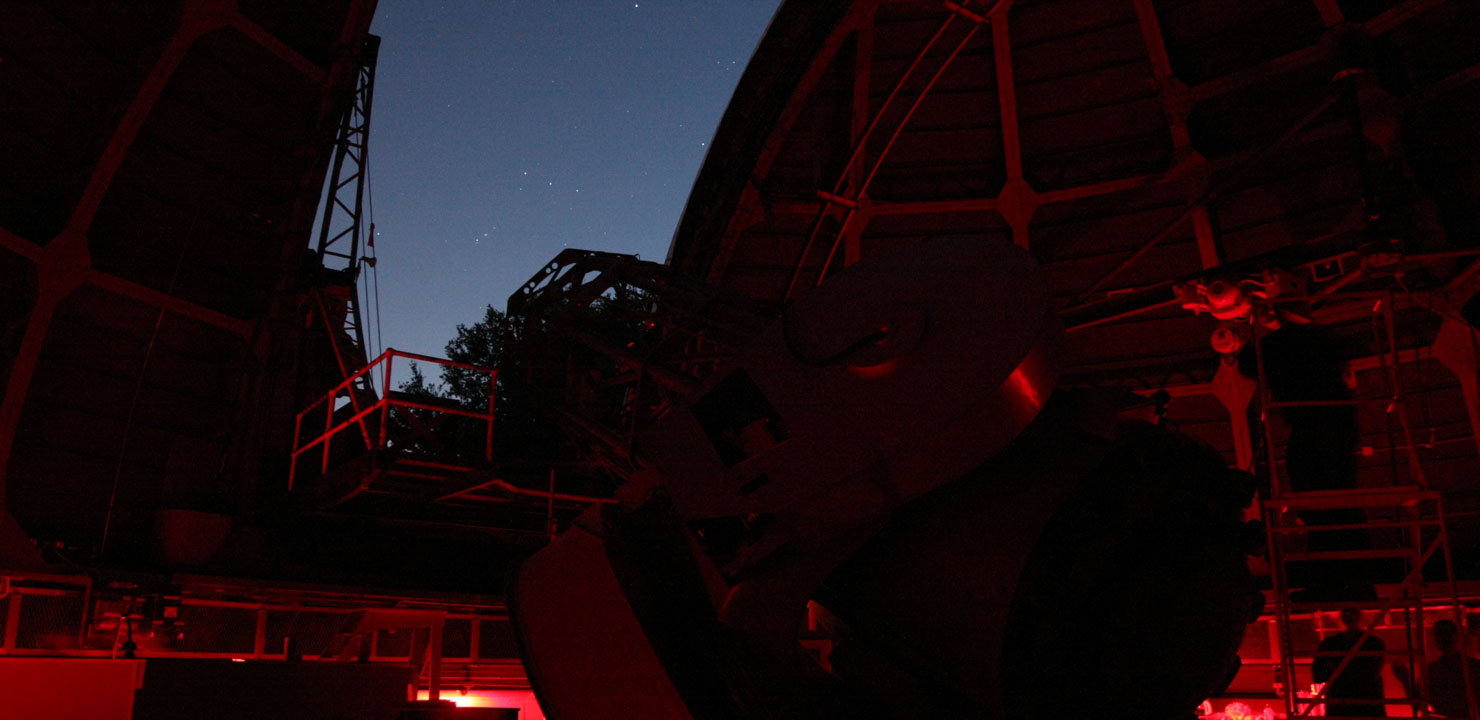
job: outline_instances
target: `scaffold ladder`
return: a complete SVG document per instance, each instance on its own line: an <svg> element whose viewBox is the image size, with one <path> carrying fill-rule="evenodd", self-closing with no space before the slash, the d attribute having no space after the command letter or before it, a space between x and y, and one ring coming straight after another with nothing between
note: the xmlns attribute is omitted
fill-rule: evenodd
<svg viewBox="0 0 1480 720"><path fill-rule="evenodd" d="M1408 476L1406 484L1399 479L1395 465L1392 487L1290 492L1282 489L1269 413L1287 407L1356 404L1348 400L1278 402L1270 396L1260 330L1254 332L1268 487L1261 509L1267 532L1270 574L1278 640L1279 674L1287 718L1308 717L1321 708L1326 717L1342 717L1343 705L1408 705L1413 716L1430 716L1425 649L1425 608L1447 604L1461 633L1465 627L1440 494L1428 488L1405 414L1392 293L1370 293L1377 300L1373 307L1373 328L1376 353L1387 376L1391 398L1386 411L1400 421L1407 442ZM1355 607L1369 613L1359 636L1349 649L1324 653L1317 649L1304 657L1340 657L1327 683L1301 698L1296 669L1298 656L1293 637L1293 615ZM1397 563L1403 572L1395 592L1386 597L1302 598L1292 586L1289 563L1332 569L1354 561L1364 563L1369 574L1375 562ZM1405 698L1327 698L1333 682L1359 657L1373 656L1406 658ZM1363 650L1384 617L1399 617L1404 630L1404 647L1391 650ZM1341 531L1365 533L1372 540L1361 547L1337 548L1324 543L1298 548L1298 539L1309 540L1313 534ZM1336 524L1306 525L1295 514L1301 511L1340 511L1358 511L1363 520ZM1480 720L1473 680L1475 672L1464 649L1460 650L1470 720ZM1443 591L1431 594L1423 570L1436 554L1443 558L1446 581Z"/></svg>
<svg viewBox="0 0 1480 720"><path fill-rule="evenodd" d="M1442 497L1437 492L1409 487L1284 493L1263 503L1269 537L1270 565L1279 642L1280 675L1288 717L1309 716L1313 709L1327 703L1326 717L1341 717L1340 706L1325 696L1331 685L1359 657L1379 655L1385 660L1402 658L1407 666L1405 684L1411 692L1400 698L1342 698L1342 704L1408 705L1416 717L1428 715L1428 690L1425 669L1425 610L1435 605L1448 605L1459 628L1464 624L1444 520ZM1302 599L1290 581L1289 563L1331 563L1384 560L1401 564L1403 578L1396 585L1397 592L1384 597L1341 599ZM1360 636L1348 650L1336 652L1304 651L1293 642L1293 616L1353 607L1370 613ZM1366 531L1381 541L1366 549L1292 550L1293 540L1319 532ZM1296 669L1298 657L1334 657L1338 663L1326 685L1308 698L1299 698ZM1293 513L1304 510L1332 510L1351 509L1387 517L1359 523L1308 526L1300 523ZM1364 650L1364 645L1385 617L1404 627L1404 646L1380 651ZM1443 557L1447 577L1442 594L1428 592L1423 569L1435 555ZM1466 677L1472 671L1464 661ZM1475 714L1472 696L1471 717Z"/></svg>

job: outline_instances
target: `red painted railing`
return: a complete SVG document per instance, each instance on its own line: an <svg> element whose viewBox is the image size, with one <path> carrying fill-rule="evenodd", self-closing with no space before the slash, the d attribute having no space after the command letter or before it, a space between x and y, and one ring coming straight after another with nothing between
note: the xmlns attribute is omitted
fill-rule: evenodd
<svg viewBox="0 0 1480 720"><path fill-rule="evenodd" d="M483 455L485 461L492 461L493 426L497 370L387 348L384 353L345 380L298 414L295 421L294 444L288 490L293 488L300 457L317 447L321 453L320 472L326 475L329 469L331 445L335 437L353 427L372 451L382 451L388 448L387 434L392 408L418 409L430 412L465 417L483 421L485 425ZM488 376L489 399L486 413L442 402L392 391L393 361L398 357L435 365L463 369ZM372 373L378 366L381 370L381 386L376 401L361 408L362 399L354 396L353 389L361 379ZM322 409L326 418L323 432L307 439L303 434L304 418ZM348 418L335 422L335 407L341 397L349 399L354 412ZM366 418L378 417L378 427L373 433Z"/></svg>

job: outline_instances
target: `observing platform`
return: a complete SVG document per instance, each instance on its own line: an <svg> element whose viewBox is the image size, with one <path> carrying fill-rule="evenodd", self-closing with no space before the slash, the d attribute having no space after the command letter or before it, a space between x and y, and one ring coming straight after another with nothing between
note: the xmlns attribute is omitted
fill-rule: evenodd
<svg viewBox="0 0 1480 720"><path fill-rule="evenodd" d="M498 370L389 349L297 414L289 487L290 503L301 512L346 512L443 521L535 533L547 533L557 513L563 516L603 499L554 492L554 470L494 461L494 395ZM442 368L451 368L486 378L489 395L486 405L475 408L460 400L396 387L397 373L409 378L411 362ZM537 480L545 480L546 488L531 487Z"/></svg>

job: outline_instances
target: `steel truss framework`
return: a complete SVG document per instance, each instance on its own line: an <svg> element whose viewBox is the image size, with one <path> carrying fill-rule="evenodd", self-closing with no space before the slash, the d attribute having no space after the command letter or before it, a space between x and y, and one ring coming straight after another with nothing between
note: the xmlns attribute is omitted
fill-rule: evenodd
<svg viewBox="0 0 1480 720"><path fill-rule="evenodd" d="M350 289L346 297L339 297L333 315L326 315L326 322L335 317L340 327L330 327L330 333L345 376L358 367L366 357L361 304L354 290L361 268L361 244L366 241L365 197L368 174L369 138L376 68L380 38L372 35L367 37L360 57L353 100L345 109L340 123L326 194L316 250L321 266L340 271L349 279ZM353 342L350 348L340 348L342 337ZM346 366L343 358L345 354L359 361Z"/></svg>
<svg viewBox="0 0 1480 720"><path fill-rule="evenodd" d="M1020 99L1014 76L1011 18L1021 2L991 0L978 3L946 3L935 30L908 61L890 58L890 67L904 67L883 86L873 75L885 65L875 49L878 14L885 4L853 3L838 24L846 30L833 33L779 113L771 139L758 153L735 208L712 241L680 231L673 254L679 266L724 285L735 272L777 272L781 266L757 264L745 256L777 258L776 250L758 248L763 241L778 242L756 228L781 224L788 218L811 218L785 271L789 278L780 297L787 299L822 281L833 264L857 262L873 220L901 216L965 217L972 213L994 213L1006 222L1016 243L1028 248L1035 215L1047 206L1159 187L1173 188L1187 198L1183 210L1097 278L1075 289L1065 302L1070 310L1098 309L1103 298L1148 289L1141 284L1111 285L1160 245L1190 229L1203 270L1220 268L1229 253L1208 211L1220 197L1248 185L1248 176L1266 170L1287 146L1349 102L1364 78L1359 68L1337 74L1324 94L1280 134L1261 147L1209 162L1195 146L1187 124L1196 104L1240 91L1279 75L1332 62L1328 45L1308 46L1226 75L1190 85L1176 76L1154 0L1133 0L1134 10L1158 92L1173 162L1162 171L1049 190L1037 190L1025 172ZM968 56L976 38L989 30L1005 180L994 196L892 201L869 193L882 169L887 169L903 133L932 130L914 121L940 81ZM792 189L771 191L768 179L787 150L781 139L801 120L835 65L853 68L847 149L835 163L841 170L803 199ZM1410 0L1359 23L1346 18L1336 0L1315 0L1314 5L1327 31L1377 39L1440 4L1432 0ZM1475 65L1404 99L1414 107L1459 88L1476 76ZM1388 117L1363 117L1361 108L1353 108L1358 124L1387 122Z"/></svg>
<svg viewBox="0 0 1480 720"><path fill-rule="evenodd" d="M1088 300L1147 252L1190 222L1205 269L1219 266L1223 253L1207 215L1207 206L1229 187L1238 185L1243 173L1236 173L1213 188L1196 181L1206 163L1193 146L1186 124L1192 104L1257 83L1271 75L1322 60L1322 54L1307 47L1229 76L1188 87L1173 72L1153 0L1134 0L1135 10L1158 85L1177 164L1163 172L1050 191L1036 191L1024 177L1017 93L1014 84L1009 19L1014 0L989 0L982 4L945 2L945 18L908 65L877 109L870 109L867 93L856 93L852 110L854 132L843 171L828 188L818 188L812 202L783 197L765 198L753 187L742 202L763 205L766 213L807 215L813 218L803 249L792 265L786 296L794 295L805 268L813 268L814 284L822 282L841 248L843 265L857 261L861 233L872 217L991 211L1007 219L1017 244L1029 246L1029 223L1042 206L1156 185L1190 181L1196 186L1186 210L1077 296L1074 306ZM932 89L978 33L990 25L1007 181L997 196L973 199L894 202L870 199L868 190L894 145ZM1372 37L1380 36L1436 3L1431 0L1412 0L1363 23L1349 23L1334 0L1313 0L1329 29L1344 24ZM1278 138L1255 153L1234 160L1244 172L1267 160L1341 99L1339 84ZM873 6L860 2L845 24L856 27L857 84L867 84ZM736 214L720 243L720 258L730 255L753 215L744 209ZM1476 65L1426 90L1424 100L1454 89L1480 72ZM823 55L792 100L794 107L804 102L819 79L820 70L835 58ZM773 146L758 160L755 175L763 177L779 148ZM821 254L813 252L823 235L831 237ZM782 117L792 120L801 108L791 107ZM716 278L725 266L723 260L712 267ZM871 142L882 147L875 153L865 153ZM838 220L824 232L827 218ZM921 86L906 94L901 90Z"/></svg>
<svg viewBox="0 0 1480 720"><path fill-rule="evenodd" d="M329 128L341 104L332 89L346 85L345 76L356 69L347 57L336 55L325 62L314 61L255 21L235 2L186 0L178 24L156 57L116 124L107 132L106 140L61 231L43 244L0 227L0 249L20 256L34 268L38 293L24 321L24 330L0 399L0 503L4 503L6 482L19 425L41 357L61 305L86 288L96 288L158 309L161 319L167 314L188 318L241 339L244 350L251 353L253 340L260 340L267 317L240 317L147 285L96 265L89 246L89 233L129 156L137 149L149 119L180 75L189 55L222 36L221 31L234 31L252 46L289 68L293 78L318 91L317 109L310 120L312 128ZM297 194L287 214L286 227L307 230L311 225L317 198L310 188L320 182L322 165L305 169L298 181L308 190ZM350 0L345 4L344 23L337 31L338 43L346 47L363 34L375 7L374 0ZM248 367L257 361L249 357L241 360ZM284 266L292 267L291 257L283 256Z"/></svg>
<svg viewBox="0 0 1480 720"><path fill-rule="evenodd" d="M736 96L770 101L775 108L750 107L720 131L670 251L673 264L688 274L765 299L791 301L824 281L832 268L929 233L1006 234L1049 266L1071 335L1071 377L1092 384L1111 376L1145 393L1165 386L1176 397L1218 401L1238 466L1251 470L1258 454L1246 411L1258 391L1221 370L1201 322L1179 312L1169 290L1177 280L1281 266L1312 278L1312 294L1360 287L1390 289L1411 309L1431 310L1438 318L1398 333L1352 365L1361 374L1423 373L1419 363L1438 359L1462 384L1469 431L1453 441L1480 444L1475 333L1459 316L1459 306L1477 290L1468 238L1406 248L1391 232L1399 209L1381 194L1378 165L1412 183L1412 165L1395 127L1480 81L1474 53L1433 62L1408 90L1386 95L1365 56L1342 49L1388 43L1426 46L1434 25L1459 10L1442 0L1395 0L1367 13L1342 0L1301 0L1278 4L1282 12L1314 20L1313 34L1255 62L1203 71L1188 62L1187 31L1163 25L1223 5L1129 0L1123 4L986 0L942 3L840 2L833 32L810 46L812 63L793 75L774 68ZM1042 88L1073 74L1110 74L1115 65L1053 64L1064 75L1050 78L1022 58L1074 32L1096 37L1086 56L1122 40L1120 6L1129 6L1144 56L1102 54L1124 64L1146 62L1154 89L1135 99L1159 106L1167 152L1162 167L1079 183L1036 180L1029 165L1051 151L1027 126L1096 113L1069 90L1052 103ZM1295 212L1258 215L1246 197L1287 178L1311 179L1292 166L1322 141L1342 148L1348 167L1322 167L1353 181L1347 197L1321 185L1323 222L1280 224ZM1252 103L1273 119L1232 150L1207 148L1207 115ZM1384 415L1401 420L1406 439L1376 450L1416 458L1422 439L1404 416L1400 396ZM1319 300L1323 320L1354 325L1371 314L1331 296ZM951 174L957 185L930 196L934 173ZM1256 93L1264 86L1301 88L1275 100ZM1127 231L1120 237L1094 227L1075 212ZM1075 239L1062 227L1077 221L1095 240ZM774 122L761 132L741 128L759 116ZM1181 379L1157 374L1166 367L1190 367ZM1063 86L1093 96L1094 86L1064 80ZM1202 335L1177 347L1167 333ZM766 96L767 80L791 91ZM1115 77L1140 84L1143 75L1128 72ZM1373 259L1396 255L1387 271ZM928 230L909 231L902 218ZM1372 253L1371 239L1389 243Z"/></svg>
<svg viewBox="0 0 1480 720"><path fill-rule="evenodd" d="M1321 236L1295 239L1311 256L1290 269L1317 277L1329 265L1349 269L1319 290L1328 294L1352 283L1428 273L1443 277L1444 284L1402 296L1447 318L1458 319L1458 306L1476 289L1474 248L1409 253L1382 247L1376 255L1394 255L1390 270L1373 272L1366 254L1330 241L1377 233L1390 206L1376 196L1368 144L1402 168L1407 161L1390 131L1397 113L1421 108L1480 79L1480 64L1461 69L1402 98L1385 97L1364 67L1345 66L1263 143L1209 161L1199 150L1188 124L1199 104L1224 98L1283 76L1361 59L1342 57L1332 49L1342 37L1376 42L1445 5L1439 0L1407 0L1358 22L1346 17L1338 0L1313 0L1311 7L1324 28L1321 41L1228 73L1185 82L1175 70L1162 20L1167 9L1149 0L1131 1L1163 116L1171 161L1162 171L1046 190L1036 189L1025 171L1024 109L1015 77L1012 25L1019 9L1026 14L1047 3L988 0L917 11L912 32L920 39L911 55L901 55L897 39L886 64L882 43L881 13L905 3L851 3L785 102L737 197L734 212L720 215L704 236L705 205L691 205L671 252L677 267L760 296L789 300L824 280L831 266L855 263L866 249L889 241L888 237L869 238L875 223L903 216L982 233L982 212L1000 217L1017 243L1032 250L1035 218L1054 206L1092 199L1172 191L1186 200L1144 239L1117 251L1055 263L1093 268L1058 291L1075 349L1115 343L1114 334L1148 320L1179 331L1166 321L1178 314L1169 291L1178 278L1245 272L1259 262L1209 215L1218 203L1263 181L1300 145L1337 131L1355 137L1361 186L1351 216L1329 226ZM901 136L937 132L939 109L926 113L933 91L960 65L954 81L961 86L963 74L983 72L981 36L988 26L1004 179L995 196L898 200L874 197L871 190L882 173L915 171L912 157L900 157ZM804 181L788 176L784 190L773 177L789 172L787 133L816 136L814 105L825 91L833 103L847 102L846 146L837 152L836 174L823 176L808 199L798 195ZM1154 376L1144 355L1109 364L1076 357L1069 374L1116 372L1147 392L1168 384L1181 394L1214 393L1205 370L1190 374L1191 384ZM1174 239L1191 234L1201 270L1166 271L1156 254ZM1198 362L1212 369L1214 356L1205 346L1160 358L1164 364ZM834 67L851 68L853 79L826 85ZM1480 416L1469 398L1473 433L1480 439ZM1124 279L1136 273L1164 278L1152 283ZM1446 276L1445 267L1458 260L1470 265ZM873 75L888 67L887 84ZM1245 447L1239 463L1247 468L1249 449Z"/></svg>

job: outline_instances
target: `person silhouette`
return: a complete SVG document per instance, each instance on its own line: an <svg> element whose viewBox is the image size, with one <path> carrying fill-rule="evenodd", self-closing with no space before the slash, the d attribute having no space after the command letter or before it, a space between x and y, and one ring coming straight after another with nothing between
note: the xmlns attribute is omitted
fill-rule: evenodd
<svg viewBox="0 0 1480 720"><path fill-rule="evenodd" d="M1448 620L1438 620L1433 627L1433 639L1440 656L1426 667L1429 693L1429 704L1433 711L1445 717L1462 718L1469 717L1469 707L1465 684L1463 663L1464 659L1461 655L1458 626L1453 622ZM1480 667L1471 666L1472 686L1480 698Z"/></svg>
<svg viewBox="0 0 1480 720"><path fill-rule="evenodd" d="M1285 474L1291 491L1300 492L1357 489L1358 451L1361 439L1361 429L1340 341L1325 328L1291 322L1262 338L1263 376L1272 401L1304 403L1282 408L1278 413L1288 430L1285 452ZM1374 598L1371 561L1321 560L1288 564L1289 583L1300 589L1295 598L1313 601L1358 600ZM1366 522L1366 512L1358 507L1299 510L1300 521L1308 528L1308 549L1313 552L1362 550L1372 547L1369 533L1358 526ZM1238 360L1240 372L1250 378L1260 378L1256 348L1252 343L1244 348ZM1323 530L1322 526L1342 526Z"/></svg>
<svg viewBox="0 0 1480 720"><path fill-rule="evenodd" d="M1385 659L1379 654L1356 655L1338 676L1335 671L1342 661L1342 655L1356 646L1363 633L1363 611L1357 608L1345 607L1340 610L1340 618L1344 629L1322 641L1312 665L1312 678L1314 682L1327 684L1326 698L1330 701L1325 714L1335 716L1386 716L1386 708L1382 701L1384 694L1381 674ZM1377 637L1369 636L1361 644L1360 651L1366 653L1380 653L1386 649L1385 643Z"/></svg>

